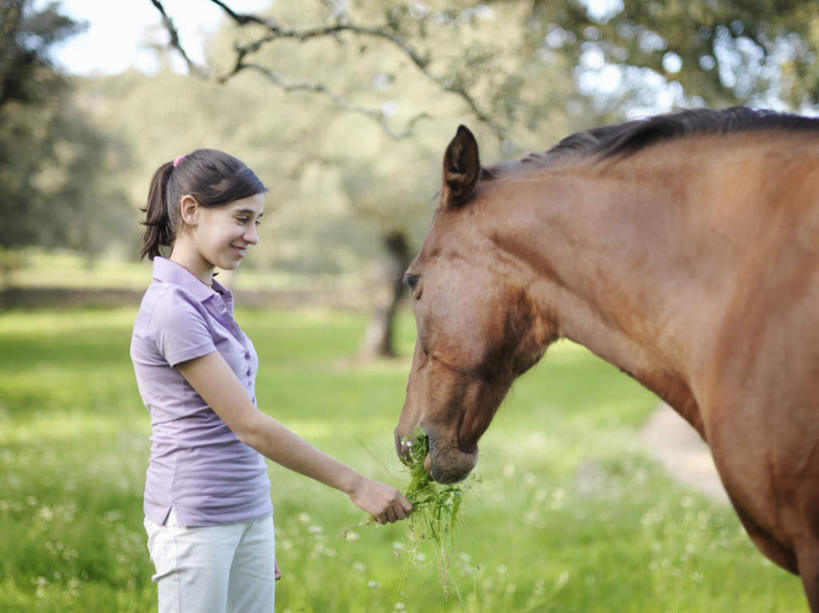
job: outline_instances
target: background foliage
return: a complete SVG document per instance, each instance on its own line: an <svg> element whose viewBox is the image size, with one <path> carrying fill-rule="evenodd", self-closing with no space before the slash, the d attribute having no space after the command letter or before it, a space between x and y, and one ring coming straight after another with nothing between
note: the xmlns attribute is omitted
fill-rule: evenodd
<svg viewBox="0 0 819 613"><path fill-rule="evenodd" d="M138 234L136 219L151 171L162 161L199 146L215 146L239 153L272 187L277 216L257 253L256 266L329 273L366 269L365 262L383 253L380 238L399 230L415 246L430 216L430 200L438 187L440 153L458 122L469 123L478 135L487 162L545 148L572 131L633 115L687 105L747 103L810 111L817 98L817 3L723 1L607 3L594 12L581 2L370 2L276 2L261 19L248 21L229 16L208 43L208 66L195 67L192 78L172 72L168 59L179 50L154 43L163 68L157 73L88 77L62 75L51 59L54 46L82 28L60 13L59 4L36 5L29 0L4 2L0 102L0 247L31 245L83 249L90 261L101 254L131 257Z"/></svg>

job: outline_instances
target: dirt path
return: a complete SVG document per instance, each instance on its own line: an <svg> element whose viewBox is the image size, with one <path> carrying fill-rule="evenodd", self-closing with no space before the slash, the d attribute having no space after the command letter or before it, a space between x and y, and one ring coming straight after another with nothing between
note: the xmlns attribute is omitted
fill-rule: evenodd
<svg viewBox="0 0 819 613"><path fill-rule="evenodd" d="M640 438L651 456L665 467L671 475L683 482L699 490L711 499L727 504L728 500L715 469L709 449L690 425L672 409L663 403L651 415L640 432Z"/></svg>

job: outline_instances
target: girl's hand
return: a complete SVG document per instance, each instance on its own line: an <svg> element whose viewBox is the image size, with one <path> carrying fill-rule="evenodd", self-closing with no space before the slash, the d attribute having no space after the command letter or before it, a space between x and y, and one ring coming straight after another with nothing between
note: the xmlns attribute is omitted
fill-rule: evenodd
<svg viewBox="0 0 819 613"><path fill-rule="evenodd" d="M368 479L362 475L349 495L352 502L368 513L379 523L392 523L407 518L412 510L412 504L396 489L390 485Z"/></svg>

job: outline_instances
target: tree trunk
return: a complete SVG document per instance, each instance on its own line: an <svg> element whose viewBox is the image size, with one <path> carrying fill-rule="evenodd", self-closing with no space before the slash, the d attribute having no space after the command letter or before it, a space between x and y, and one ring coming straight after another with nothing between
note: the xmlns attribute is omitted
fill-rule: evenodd
<svg viewBox="0 0 819 613"><path fill-rule="evenodd" d="M410 252L404 233L400 231L393 231L383 237L387 257L375 264L372 282L371 299L371 312L370 321L359 354L360 359L367 360L377 357L394 357L393 330L394 320L400 300L406 291L403 285L402 276L410 262Z"/></svg>

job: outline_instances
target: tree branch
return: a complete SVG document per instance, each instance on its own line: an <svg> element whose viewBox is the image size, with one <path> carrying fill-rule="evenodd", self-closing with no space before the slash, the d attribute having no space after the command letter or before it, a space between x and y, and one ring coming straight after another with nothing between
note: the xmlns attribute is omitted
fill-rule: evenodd
<svg viewBox="0 0 819 613"><path fill-rule="evenodd" d="M170 37L170 45L178 51L187 65L189 71L202 76L206 74L205 70L198 66L190 59L182 45L177 31L171 19L167 14L162 3L158 0L151 0L152 4L157 8L161 15L163 24Z"/></svg>
<svg viewBox="0 0 819 613"><path fill-rule="evenodd" d="M376 121L392 137L398 139L411 136L415 123L430 116L425 112L413 117L403 132L396 132L389 127L384 113L376 109L368 109L351 103L321 84L302 83L298 84L288 83L269 69L245 60L248 56L257 52L266 44L283 39L295 40L301 42L321 38L334 38L343 33L349 33L354 36L378 38L389 43L410 60L425 77L439 88L460 98L468 107L474 116L489 127L500 141L506 137L506 130L482 110L477 100L462 85L454 83L431 72L429 68L430 59L417 51L413 46L387 26L371 27L350 23L340 15L336 15L336 23L326 26L296 30L283 27L272 19L235 11L223 0L209 0L220 7L231 20L241 27L253 24L266 28L267 34L247 44L235 46L236 56L234 66L229 73L216 78L222 84L246 68L259 72L285 91L309 91L324 95L343 108L365 115ZM160 0L150 0L162 15L164 24L171 37L171 46L181 53L191 71L203 75L207 72L196 66L187 56L171 21L166 14Z"/></svg>
<svg viewBox="0 0 819 613"><path fill-rule="evenodd" d="M243 70L250 69L263 75L273 84L286 92L305 91L323 95L339 106L349 111L363 115L376 122L384 131L387 135L396 140L400 140L412 136L414 127L420 120L432 117L426 112L420 113L412 117L407 124L407 128L402 132L396 132L389 126L386 115L381 110L363 107L352 103L320 83L292 83L286 81L276 73L265 67L254 63L242 63L236 67L228 77L223 77L220 82Z"/></svg>

